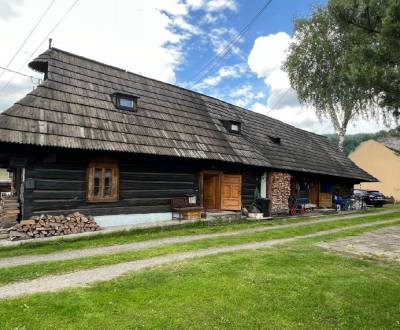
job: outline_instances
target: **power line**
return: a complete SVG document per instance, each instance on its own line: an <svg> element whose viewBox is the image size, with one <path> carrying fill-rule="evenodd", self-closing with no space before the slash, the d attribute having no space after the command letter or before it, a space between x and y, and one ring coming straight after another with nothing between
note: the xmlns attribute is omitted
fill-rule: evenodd
<svg viewBox="0 0 400 330"><path fill-rule="evenodd" d="M31 54L29 56L27 59L21 66L17 71L21 71L31 59L43 44L48 38L58 27L72 10L76 5L79 1L80 0L75 0L75 1L68 9L52 28L50 31L44 38ZM16 74L14 72L14 74L11 78L0 90L0 94L7 88L14 78L15 78Z"/></svg>
<svg viewBox="0 0 400 330"><path fill-rule="evenodd" d="M266 4L261 8L245 27L243 27L227 45L211 59L207 62L199 72L195 75L193 80L199 77L193 84L194 85L201 81L204 78L216 67L218 66L219 62L233 50L233 46L239 41L244 34L248 32L248 31L255 22L262 14L267 8L271 4L272 0L268 0Z"/></svg>
<svg viewBox="0 0 400 330"><path fill-rule="evenodd" d="M291 89L291 87L288 88L286 90L279 98L274 104L275 105L271 106L271 109L265 114L267 115L275 108L279 105L280 105L284 98L289 92Z"/></svg>
<svg viewBox="0 0 400 330"><path fill-rule="evenodd" d="M291 89L291 87L287 88L286 90L274 104L274 105L271 106L269 111L265 114L267 115L271 113L271 111L279 105L280 105L280 104L284 98L288 93Z"/></svg>
<svg viewBox="0 0 400 330"><path fill-rule="evenodd" d="M55 0L52 0L48 6L42 14L39 19L28 34L19 47L6 66L6 67L2 72L0 75L0 79L4 74L5 72L9 67L19 53L36 29L41 22L52 6L54 4Z"/></svg>
<svg viewBox="0 0 400 330"><path fill-rule="evenodd" d="M196 77L208 66L213 62L217 63L218 59L221 58L221 59L227 55L233 48L233 47L240 39L250 28L258 18L265 10L270 4L273 0L269 0L257 13L251 20L241 31L237 33L233 39L218 53L211 59L206 63L206 64L199 72L195 77ZM197 82L202 79L196 80L196 84Z"/></svg>
<svg viewBox="0 0 400 330"><path fill-rule="evenodd" d="M27 77L32 79L36 79L40 80L42 79L29 75L16 71L0 66L0 69L11 72L15 74L16 74Z"/></svg>

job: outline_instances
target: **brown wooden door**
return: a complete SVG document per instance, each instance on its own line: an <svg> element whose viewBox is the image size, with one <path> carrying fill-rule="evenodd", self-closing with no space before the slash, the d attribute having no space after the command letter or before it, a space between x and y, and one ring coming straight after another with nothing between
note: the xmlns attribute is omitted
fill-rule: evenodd
<svg viewBox="0 0 400 330"><path fill-rule="evenodd" d="M209 209L215 209L219 208L217 204L218 200L217 195L219 190L218 187L218 179L219 179L218 175L204 175L203 188L203 204L204 208Z"/></svg>
<svg viewBox="0 0 400 330"><path fill-rule="evenodd" d="M330 208L332 207L332 193L328 192L329 193L320 192L319 197L319 207Z"/></svg>
<svg viewBox="0 0 400 330"><path fill-rule="evenodd" d="M242 175L229 175L223 174L221 182L221 209L226 210L241 210L241 197Z"/></svg>
<svg viewBox="0 0 400 330"><path fill-rule="evenodd" d="M310 203L314 204L318 206L319 202L319 192L320 188L319 181L312 181L309 188L309 199Z"/></svg>

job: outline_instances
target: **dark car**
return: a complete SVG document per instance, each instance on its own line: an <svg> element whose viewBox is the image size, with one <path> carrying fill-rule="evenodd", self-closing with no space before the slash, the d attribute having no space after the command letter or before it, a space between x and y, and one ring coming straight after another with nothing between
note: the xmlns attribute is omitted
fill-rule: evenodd
<svg viewBox="0 0 400 330"><path fill-rule="evenodd" d="M367 195L366 200L367 205L372 205L376 207L381 207L388 202L386 198L382 193L378 191L374 191L370 190Z"/></svg>
<svg viewBox="0 0 400 330"><path fill-rule="evenodd" d="M375 207L381 207L388 202L387 201L386 197L380 192L375 190L370 190L354 189L353 193L355 196L363 198L363 199L367 205L371 205Z"/></svg>

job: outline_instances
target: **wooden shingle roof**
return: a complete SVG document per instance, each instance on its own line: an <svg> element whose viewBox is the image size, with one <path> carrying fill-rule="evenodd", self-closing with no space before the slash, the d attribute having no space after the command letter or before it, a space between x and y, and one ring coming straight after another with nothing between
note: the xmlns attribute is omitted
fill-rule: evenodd
<svg viewBox="0 0 400 330"><path fill-rule="evenodd" d="M70 148L138 153L224 161L271 168L331 175L369 181L375 179L360 169L331 144L327 138L294 127L268 117L186 89L135 74L54 48L50 48L29 64L31 68L46 73L47 79L29 94L0 115L0 141L14 143ZM116 108L110 96L117 92L138 96L138 112L131 112ZM241 121L241 135L229 133L223 125L224 120Z"/></svg>

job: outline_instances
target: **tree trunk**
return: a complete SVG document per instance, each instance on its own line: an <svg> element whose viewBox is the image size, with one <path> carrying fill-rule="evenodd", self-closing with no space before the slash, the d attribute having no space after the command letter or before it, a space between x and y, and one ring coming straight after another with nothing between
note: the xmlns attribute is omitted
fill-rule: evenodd
<svg viewBox="0 0 400 330"><path fill-rule="evenodd" d="M344 128L341 129L337 132L338 136L338 146L339 150L343 152L344 148L344 142L346 133L346 129Z"/></svg>

